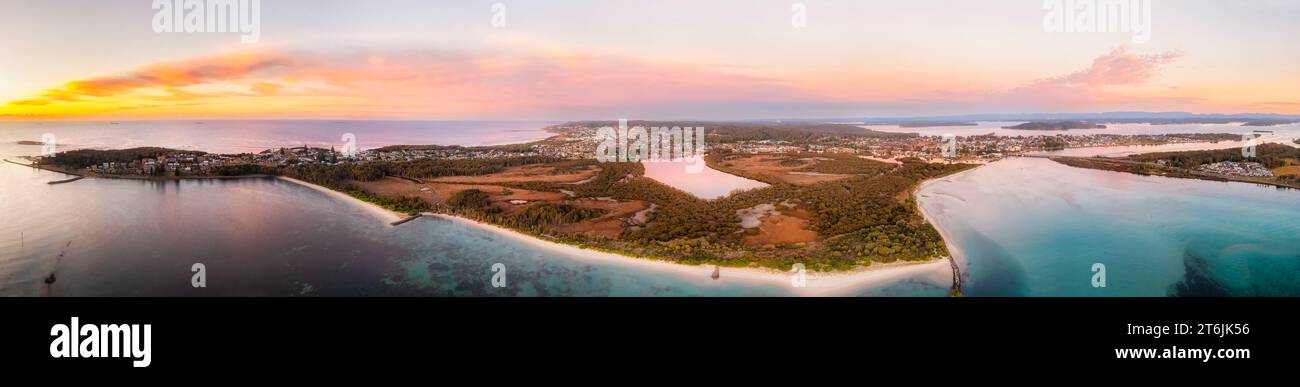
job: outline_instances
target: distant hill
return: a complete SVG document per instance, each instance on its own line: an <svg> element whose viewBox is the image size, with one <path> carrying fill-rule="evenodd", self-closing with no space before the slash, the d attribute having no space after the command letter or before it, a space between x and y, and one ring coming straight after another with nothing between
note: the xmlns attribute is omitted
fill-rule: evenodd
<svg viewBox="0 0 1300 387"><path fill-rule="evenodd" d="M782 140L795 142L806 141L816 137L839 136L878 138L914 138L920 135L916 133L901 133L877 131L853 125L818 123L813 122L805 123L724 122L696 121L636 121L628 121L628 127L705 127L710 136L716 136L720 142L772 140ZM567 123L562 126L578 126L590 128L609 127L617 127L617 121L580 121Z"/></svg>
<svg viewBox="0 0 1300 387"><path fill-rule="evenodd" d="M1105 129L1107 126L1084 121L1035 121L1012 126L1006 126L1002 129L1028 130L1051 131L1056 131L1076 129Z"/></svg>

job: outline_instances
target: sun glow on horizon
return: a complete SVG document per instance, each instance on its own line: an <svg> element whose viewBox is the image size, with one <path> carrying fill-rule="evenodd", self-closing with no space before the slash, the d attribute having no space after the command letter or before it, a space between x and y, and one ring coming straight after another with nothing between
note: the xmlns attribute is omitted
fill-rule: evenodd
<svg viewBox="0 0 1300 387"><path fill-rule="evenodd" d="M490 27L485 10L467 6L446 7L398 0L399 7L332 4L313 15L302 15L300 2L266 3L263 43L242 45L232 36L151 33L115 4L87 3L81 6L104 8L101 18L78 19L63 27L112 26L95 41L73 33L0 34L0 41L24 48L67 47L54 53L0 59L0 65L21 70L0 73L0 120L47 120L187 118L546 119L629 117L726 119L903 116L1023 112L1186 111L1197 113L1300 113L1300 77L1285 64L1300 60L1294 50L1278 50L1274 36L1300 7L1268 4L1213 7L1193 1L1156 5L1150 44L1131 44L1123 34L1049 34L1041 30L1041 4L978 4L942 1L872 4L810 3L807 28L792 28L785 2L694 5L694 13L661 15L650 5L622 4L584 9L582 2L512 5L506 28ZM663 16L662 23L636 23L606 18L641 13ZM0 25L41 30L10 12L0 12ZM986 25L963 14L1008 17L1009 24ZM425 9L441 9L436 30L419 20ZM1197 23L1213 16L1223 25L1208 33ZM26 3L27 7L63 11L70 5ZM852 15L871 15L873 23L863 23ZM1273 27L1270 33L1235 26Z"/></svg>

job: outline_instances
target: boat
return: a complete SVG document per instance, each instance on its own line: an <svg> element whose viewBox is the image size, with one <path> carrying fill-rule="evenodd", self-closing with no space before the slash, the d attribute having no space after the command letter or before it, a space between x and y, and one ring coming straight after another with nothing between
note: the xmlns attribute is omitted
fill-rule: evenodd
<svg viewBox="0 0 1300 387"><path fill-rule="evenodd" d="M53 284L56 280L55 273L52 272L49 276L44 279L45 284Z"/></svg>

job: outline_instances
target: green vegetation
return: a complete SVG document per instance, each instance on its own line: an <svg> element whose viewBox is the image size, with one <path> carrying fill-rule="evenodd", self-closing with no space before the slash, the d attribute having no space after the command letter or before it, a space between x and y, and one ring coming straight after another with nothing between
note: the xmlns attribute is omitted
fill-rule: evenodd
<svg viewBox="0 0 1300 387"><path fill-rule="evenodd" d="M523 157L495 158L491 159L424 159L401 162L384 161L364 163L353 168L357 180L368 181L376 180L385 176L398 176L412 178L421 178L451 176L470 176L483 175L501 172L507 168L524 165L554 162L561 160L553 157L533 156Z"/></svg>
<svg viewBox="0 0 1300 387"><path fill-rule="evenodd" d="M1155 175L1216 181L1233 181L1262 184L1291 188L1300 188L1300 175L1286 174L1270 177L1228 176L1202 172L1197 169L1203 165L1227 161L1234 162L1257 162L1270 169L1300 166L1300 149L1280 144L1261 144L1255 148L1255 157L1244 157L1240 148L1139 154L1117 159L1100 158L1052 157L1055 162L1075 167L1097 169L1146 175Z"/></svg>
<svg viewBox="0 0 1300 387"><path fill-rule="evenodd" d="M1291 165L1300 159L1300 149L1286 145L1269 143L1257 145L1255 157L1244 157L1240 148L1235 148L1212 150L1152 153L1128 156L1129 160L1145 162L1154 162L1164 159L1168 166L1179 168L1193 169L1201 165L1227 161L1237 162L1248 161L1259 162L1269 168L1276 168Z"/></svg>
<svg viewBox="0 0 1300 387"><path fill-rule="evenodd" d="M279 174L279 168L269 166L254 164L241 164L218 167L212 173L218 176L235 176L258 175L275 175Z"/></svg>
<svg viewBox="0 0 1300 387"><path fill-rule="evenodd" d="M807 154L794 156L797 158L809 158L816 157L820 158L818 162L812 165L795 170L801 172L807 172L831 174L854 174L871 175L883 173L894 168L893 164L861 158L851 155L829 154Z"/></svg>
<svg viewBox="0 0 1300 387"><path fill-rule="evenodd" d="M161 155L175 153L180 151L172 149L157 147L141 147L117 150L98 150L86 149L61 152L42 160L42 164L53 164L68 168L79 169L86 168L98 164L114 162L119 163L129 163L145 158L156 158ZM196 155L203 155L205 152L185 152Z"/></svg>
<svg viewBox="0 0 1300 387"><path fill-rule="evenodd" d="M415 215L425 212L429 212L435 210L432 205L420 198L416 197L384 197L378 196L352 186L339 190L349 195L363 201L373 203L389 210L410 215Z"/></svg>
<svg viewBox="0 0 1300 387"><path fill-rule="evenodd" d="M448 176L473 176L497 173L510 167L560 161L554 157L531 156L487 159L424 159L400 162L390 161L378 161L355 165L328 165L318 164L287 166L278 169L280 174L332 188L341 187L349 181L375 181L387 176L394 176L415 179Z"/></svg>
<svg viewBox="0 0 1300 387"><path fill-rule="evenodd" d="M529 207L514 216L520 222L533 224L548 225L555 225L579 222L585 220L599 217L609 212L602 209L583 208L567 204L545 203L534 205Z"/></svg>
<svg viewBox="0 0 1300 387"><path fill-rule="evenodd" d="M729 154L719 150L706 156L709 165L721 171L770 183L768 187L739 192L717 200L704 200L643 176L645 171L640 163L597 163L593 160L569 160L540 156L463 159L428 158L409 161L375 161L352 164L310 163L281 166L248 164L219 167L214 173L221 176L260 174L285 176L324 186L403 214L431 212L461 216L518 230L545 239L603 251L689 263L735 266L762 266L786 270L800 262L815 270L851 269L877 262L929 259L947 254L942 238L920 215L911 192L921 181L973 167L961 164L929 164L917 159L903 159L900 165L835 154L784 154L781 165L803 172L850 175L846 178L807 185L789 185L771 176L750 174L718 164ZM441 176L480 176L523 165L547 165L557 174L578 172L597 164L600 170L595 177L580 184L534 181L492 183L513 189L572 193L573 199L546 201L508 212L493 203L491 195L479 189L465 189L452 194L445 203L431 203L419 197L384 197L362 190L354 183L396 177L414 181ZM733 123L666 123L632 122L633 126L707 126L711 142L759 140L787 141L798 146L817 143L831 137L869 137L914 138L917 134L876 132L849 125L808 124L796 125ZM736 211L764 204L776 205L783 211L795 211L808 229L817 233L817 239L798 243L782 243L769 247L748 245ZM609 198L621 201L640 201L656 205L643 222L625 229L616 237L558 231L557 226L606 216L609 210L586 207L577 198ZM141 148L119 151L65 152L51 161L74 167L111 161L128 162L175 151L161 148ZM385 150L454 150L459 147L429 146L393 146ZM520 144L492 148L527 150L534 145ZM816 163L798 160L817 157Z"/></svg>
<svg viewBox="0 0 1300 387"><path fill-rule="evenodd" d="M472 210L488 212L499 212L499 209L493 206L487 193L477 189L470 189L456 192L447 200L447 204L455 208L466 210Z"/></svg>

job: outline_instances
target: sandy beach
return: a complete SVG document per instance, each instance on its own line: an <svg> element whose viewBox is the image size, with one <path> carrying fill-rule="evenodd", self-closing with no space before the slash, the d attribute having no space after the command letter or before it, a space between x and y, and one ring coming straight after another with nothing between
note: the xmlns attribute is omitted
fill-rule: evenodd
<svg viewBox="0 0 1300 387"><path fill-rule="evenodd" d="M860 290L908 278L923 276L947 280L951 275L951 266L947 259L917 262L876 263L867 268L841 272L806 272L804 287L793 286L794 274L772 269L723 267L717 280L710 278L715 266L709 265L688 265L645 258L632 257L546 241L503 227L449 215L426 213L426 215L446 219L479 228L515 239L542 249L560 253L572 258L595 263L606 263L682 276L701 284L715 283L719 284L740 283L786 287L794 296L849 296Z"/></svg>
<svg viewBox="0 0 1300 387"><path fill-rule="evenodd" d="M908 278L924 277L928 279L944 281L951 277L951 263L946 259L918 262L876 263L866 268L841 272L806 272L803 287L794 286L795 273L763 268L721 268L719 280L710 278L715 267L711 265L688 265L644 258L633 257L593 250L547 241L506 228L465 218L441 214L426 213L425 215L454 221L514 239L538 248L560 253L568 257L589 262L611 264L680 276L701 284L715 284L722 285L740 283L784 287L794 296L845 296L852 295L861 290ZM301 185L362 207L387 224L406 217L405 216L331 189L296 179L280 176L279 179Z"/></svg>
<svg viewBox="0 0 1300 387"><path fill-rule="evenodd" d="M353 197L341 192L293 178L282 176L277 176L277 179L293 183L324 193L338 199L358 204L361 208L365 209L379 219L386 223L390 223L406 218L406 216L379 206Z"/></svg>
<svg viewBox="0 0 1300 387"><path fill-rule="evenodd" d="M925 206L922 202L921 192L930 185L936 182L946 180L979 169L979 167L975 167L947 176L941 178L926 180L916 188L913 194L917 202L917 206L923 218L935 228L939 233L945 244L950 255L949 259L952 266L959 271L963 271L967 269L968 262L964 254L955 241L950 231L944 227L943 223L936 221L935 217L928 213Z"/></svg>

